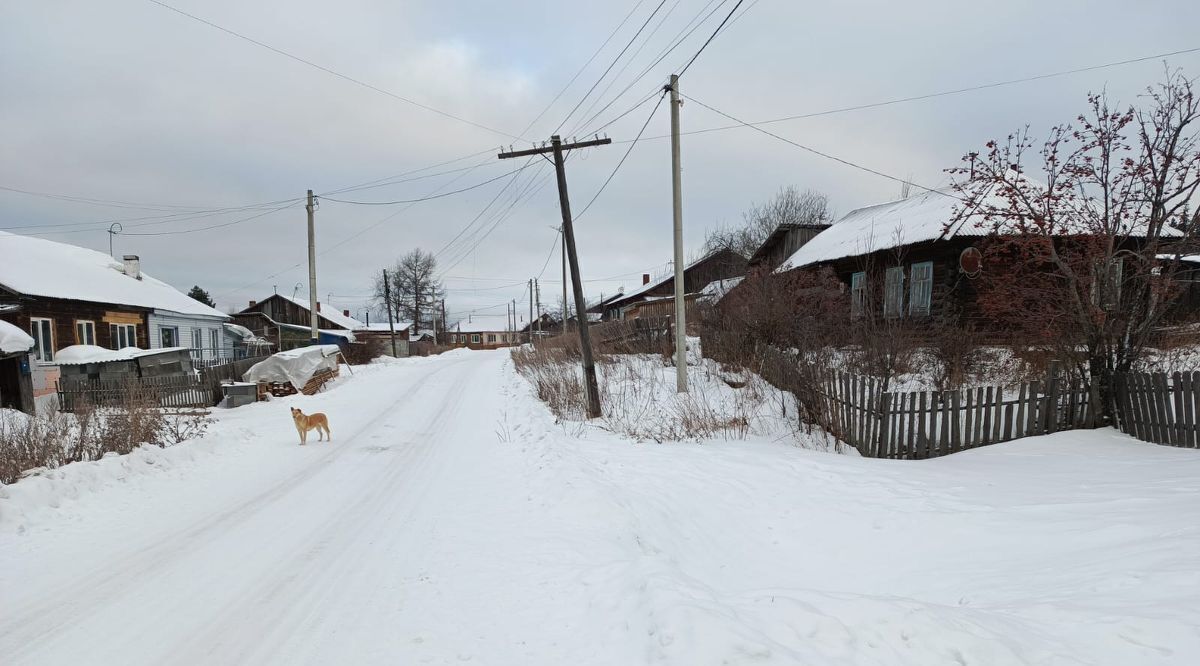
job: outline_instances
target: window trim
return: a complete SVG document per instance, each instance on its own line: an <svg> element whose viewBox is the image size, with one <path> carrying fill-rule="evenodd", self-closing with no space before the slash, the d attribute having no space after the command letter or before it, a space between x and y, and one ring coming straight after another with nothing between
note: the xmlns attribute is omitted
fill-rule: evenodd
<svg viewBox="0 0 1200 666"><path fill-rule="evenodd" d="M30 317L30 332L35 340L35 348L29 352L36 362L43 364L52 364L56 350L54 344L55 332L54 319L46 317ZM49 347L47 348L43 339L43 333L49 333Z"/></svg>
<svg viewBox="0 0 1200 666"><path fill-rule="evenodd" d="M850 290L851 300L851 313L852 317L860 317L864 315L866 310L866 292L867 280L865 271L861 271L851 274L851 280Z"/></svg>
<svg viewBox="0 0 1200 666"><path fill-rule="evenodd" d="M909 273L909 292L908 315L927 316L932 313L932 298L934 275L934 268L932 260L910 264ZM919 295L916 291L919 283L916 277L918 268L924 268L928 267L928 278L921 282L927 282L927 289ZM922 297L923 305L918 305L918 296Z"/></svg>
<svg viewBox="0 0 1200 666"><path fill-rule="evenodd" d="M198 351L203 349L203 329L200 327L191 327L191 335L192 349Z"/></svg>
<svg viewBox="0 0 1200 666"><path fill-rule="evenodd" d="M75 329L75 336L76 344L86 344L95 346L97 344L96 339L97 332L94 320L74 319ZM90 328L90 341L81 336L81 327L84 329Z"/></svg>
<svg viewBox="0 0 1200 666"><path fill-rule="evenodd" d="M126 324L110 323L110 343L114 350L121 349L125 347L137 347L137 326L134 324ZM122 331L126 332L126 344L121 346L120 341Z"/></svg>
<svg viewBox="0 0 1200 666"><path fill-rule="evenodd" d="M905 271L903 265L886 268L884 284L883 313L886 318L898 318L904 315ZM894 312L889 302L893 294L898 302L894 302ZM898 276L898 283L893 283L892 276Z"/></svg>
<svg viewBox="0 0 1200 666"><path fill-rule="evenodd" d="M176 326L159 326L159 340L161 348L171 348L179 346L179 328ZM169 331L172 338L172 344L170 345L165 344L163 337L163 333Z"/></svg>
<svg viewBox="0 0 1200 666"><path fill-rule="evenodd" d="M479 344L481 339L480 334L472 334L471 337L471 343L474 344Z"/></svg>

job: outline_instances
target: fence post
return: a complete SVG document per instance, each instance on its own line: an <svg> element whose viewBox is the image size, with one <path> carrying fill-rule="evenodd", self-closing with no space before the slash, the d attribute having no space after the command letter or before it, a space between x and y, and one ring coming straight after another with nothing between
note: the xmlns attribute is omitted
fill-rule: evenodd
<svg viewBox="0 0 1200 666"><path fill-rule="evenodd" d="M1058 361L1051 361L1048 373L1046 388L1047 398L1047 408L1045 414L1045 423L1044 432L1051 435L1057 431L1058 421L1059 381L1059 376L1061 369L1061 363Z"/></svg>

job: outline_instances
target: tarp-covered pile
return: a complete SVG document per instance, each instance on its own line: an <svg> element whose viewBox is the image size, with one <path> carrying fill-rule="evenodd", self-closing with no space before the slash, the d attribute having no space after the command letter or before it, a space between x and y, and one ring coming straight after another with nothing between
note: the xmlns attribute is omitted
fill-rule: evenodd
<svg viewBox="0 0 1200 666"><path fill-rule="evenodd" d="M320 370L335 369L338 364L337 357L340 351L338 345L315 345L279 352L251 367L243 376L245 382L289 382L298 390L302 389L309 380Z"/></svg>

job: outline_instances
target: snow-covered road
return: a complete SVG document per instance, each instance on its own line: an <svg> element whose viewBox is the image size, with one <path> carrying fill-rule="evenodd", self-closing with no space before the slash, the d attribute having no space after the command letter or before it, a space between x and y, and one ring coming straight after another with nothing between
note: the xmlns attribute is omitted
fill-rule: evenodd
<svg viewBox="0 0 1200 666"><path fill-rule="evenodd" d="M361 367L326 393L230 410L203 441L89 464L0 489L0 661L6 664L723 664L1138 664L1194 663L1200 651L1200 453L1141 444L1107 431L1028 440L921 463L874 461L809 451L771 440L634 446L602 431L565 432L531 396L504 353L458 353ZM335 441L299 447L287 412L290 405L329 413Z"/></svg>

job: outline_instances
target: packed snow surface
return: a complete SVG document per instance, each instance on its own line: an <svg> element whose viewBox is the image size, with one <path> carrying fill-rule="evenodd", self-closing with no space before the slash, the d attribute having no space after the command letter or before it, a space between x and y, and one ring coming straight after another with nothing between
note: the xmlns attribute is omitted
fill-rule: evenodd
<svg viewBox="0 0 1200 666"><path fill-rule="evenodd" d="M0 320L0 353L7 354L16 354L29 351L35 347L35 340L29 335L18 327L8 322Z"/></svg>
<svg viewBox="0 0 1200 666"><path fill-rule="evenodd" d="M216 413L218 421L202 440L43 472L0 489L0 654L5 664L805 664L1196 664L1200 657L1200 452L1143 444L1107 429L1032 438L921 462L882 461L804 450L785 438L639 445L589 426L557 425L503 352L458 351L433 358L402 359L354 368L317 396L298 396ZM334 441L300 446L287 407L327 413Z"/></svg>

